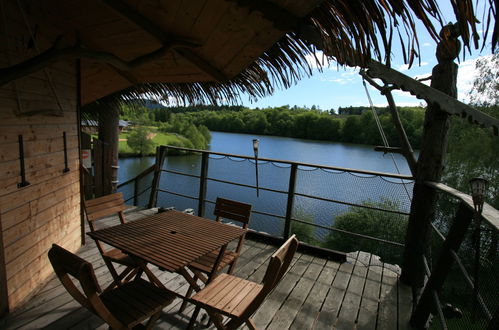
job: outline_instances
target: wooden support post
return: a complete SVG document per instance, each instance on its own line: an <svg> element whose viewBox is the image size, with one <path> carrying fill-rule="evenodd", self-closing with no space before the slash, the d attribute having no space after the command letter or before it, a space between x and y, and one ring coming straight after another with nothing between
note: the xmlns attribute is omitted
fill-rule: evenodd
<svg viewBox="0 0 499 330"><path fill-rule="evenodd" d="M405 157L413 176L416 173L417 163L416 159L415 159L413 150L401 121L395 102L391 93L391 91L385 91L385 96L389 105L389 109L391 114L392 123L393 123L398 133L400 143L402 147L402 153L404 157Z"/></svg>
<svg viewBox="0 0 499 330"><path fill-rule="evenodd" d="M419 329L425 327L432 309L433 303L433 293L441 290L446 278L450 271L454 261L452 255L452 251L458 250L465 236L467 230L473 218L473 212L465 203L461 203L447 237L444 243L438 260L418 302L414 313L411 318L411 325Z"/></svg>
<svg viewBox="0 0 499 330"><path fill-rule="evenodd" d="M294 202L294 195L295 191L296 177L297 169L298 165L293 163L290 170L290 175L288 189L288 194L286 210L284 230L283 237L286 241L290 235L292 214Z"/></svg>
<svg viewBox="0 0 499 330"><path fill-rule="evenodd" d="M135 177L134 180L134 195L133 200L134 204L132 205L137 206L138 204L138 196L139 192L138 187L138 177Z"/></svg>
<svg viewBox="0 0 499 330"><path fill-rule="evenodd" d="M99 138L103 143L103 177L102 181L103 191L103 195L107 195L116 192L116 188L118 181L118 156L119 134L119 109L115 106L107 107L100 109L99 116Z"/></svg>
<svg viewBox="0 0 499 330"><path fill-rule="evenodd" d="M99 197L104 195L103 192L103 143L99 139L93 138L93 154L94 176L94 189L95 197Z"/></svg>
<svg viewBox="0 0 499 330"><path fill-rule="evenodd" d="M203 152L202 155L201 169L200 178L199 188L198 209L198 216L203 217L205 212L205 204L207 181L208 166L209 160L209 155L207 152Z"/></svg>
<svg viewBox="0 0 499 330"><path fill-rule="evenodd" d="M164 160L167 150L167 146L159 146L156 150L156 157L154 171L154 175L151 187L151 191L149 203L148 208L156 207L158 190L161 176L161 172L163 165Z"/></svg>
<svg viewBox="0 0 499 330"><path fill-rule="evenodd" d="M420 288L424 286L425 275L424 258L429 245L431 222L434 217L437 192L424 184L425 181L440 182L447 146L447 137L450 123L449 114L441 110L437 104L429 104L425 116L423 140L415 174L415 183L413 191L413 197L407 229L405 250L403 259L401 280L415 288ZM441 34L447 37L441 40L437 48L437 57L439 62L433 69L431 87L441 91L455 98L458 96L456 87L458 67L453 61L459 53L457 35L452 31L445 35L442 30ZM447 25L443 29L454 29L453 25ZM440 54L447 49L447 55Z"/></svg>

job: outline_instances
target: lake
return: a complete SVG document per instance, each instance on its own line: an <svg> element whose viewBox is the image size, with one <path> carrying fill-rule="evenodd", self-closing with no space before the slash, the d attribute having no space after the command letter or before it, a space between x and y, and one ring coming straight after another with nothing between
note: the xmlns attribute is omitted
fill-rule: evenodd
<svg viewBox="0 0 499 330"><path fill-rule="evenodd" d="M335 217L349 210L348 203L359 204L367 201L381 202L386 199L395 200L400 210L407 212L409 207L412 193L412 183L407 184L398 179L389 179L377 176L319 169L315 167L299 167L296 184L296 193L337 200L343 203L332 203L300 196L295 197L293 213L295 217L326 226L333 225ZM309 140L292 138L216 132L212 132L212 139L209 150L216 152L253 156L252 139L256 138L260 139L259 157L362 170L390 173L398 173L391 156L374 151L372 146ZM206 200L213 201L219 196L251 203L256 211L268 214L285 215L287 198L285 194L260 190L258 198L255 189L209 180L207 187ZM255 165L253 161L213 156L209 159L208 177L226 181L236 181L242 184L255 185ZM290 168L288 164L277 162L258 162L259 182L261 187L284 191L288 190ZM160 189L173 191L185 195L197 197L199 192L199 179L163 172L160 183ZM200 173L200 155L195 155L166 157L165 168L195 175ZM119 181L123 183L154 163L154 157L120 159ZM279 236L283 226L282 219L268 215L253 214L251 228ZM163 192L158 195L158 206L173 206L177 209L193 208L197 210L197 200L178 196ZM393 155L401 174L409 175L410 171L404 158L399 155ZM213 209L212 204L206 203L206 216L212 215ZM323 238L326 232L319 230L316 235ZM125 196L130 194L125 190Z"/></svg>

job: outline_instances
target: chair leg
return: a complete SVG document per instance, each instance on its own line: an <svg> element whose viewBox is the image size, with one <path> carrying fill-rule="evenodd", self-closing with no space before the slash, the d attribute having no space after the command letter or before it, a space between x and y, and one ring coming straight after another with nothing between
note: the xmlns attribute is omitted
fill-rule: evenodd
<svg viewBox="0 0 499 330"><path fill-rule="evenodd" d="M200 310L200 307L198 306L197 305L192 315L189 323L187 329L193 329L194 323L195 323Z"/></svg>
<svg viewBox="0 0 499 330"><path fill-rule="evenodd" d="M152 329L154 325L160 316L160 315L162 311L161 310L151 316L147 322L145 326L145 329Z"/></svg>
<svg viewBox="0 0 499 330"><path fill-rule="evenodd" d="M191 297L192 294L194 290L192 286L189 286L188 290L185 297L186 299L184 299L179 310L179 314L180 313L184 311L186 307L188 302L187 299Z"/></svg>
<svg viewBox="0 0 499 330"><path fill-rule="evenodd" d="M227 273L231 275L234 273L237 260L236 258L230 265Z"/></svg>
<svg viewBox="0 0 499 330"><path fill-rule="evenodd" d="M246 321L246 324L250 330L257 330L257 328L253 321L252 320L248 318Z"/></svg>

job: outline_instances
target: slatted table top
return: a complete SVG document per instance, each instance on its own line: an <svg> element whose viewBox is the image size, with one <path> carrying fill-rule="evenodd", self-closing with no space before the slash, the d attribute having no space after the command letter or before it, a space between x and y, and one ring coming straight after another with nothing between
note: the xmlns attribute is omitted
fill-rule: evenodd
<svg viewBox="0 0 499 330"><path fill-rule="evenodd" d="M240 237L247 231L244 229L172 210L166 212L155 214L139 220L87 233L92 238L101 241L132 255L140 258L167 271L176 272L205 254L219 248Z"/></svg>

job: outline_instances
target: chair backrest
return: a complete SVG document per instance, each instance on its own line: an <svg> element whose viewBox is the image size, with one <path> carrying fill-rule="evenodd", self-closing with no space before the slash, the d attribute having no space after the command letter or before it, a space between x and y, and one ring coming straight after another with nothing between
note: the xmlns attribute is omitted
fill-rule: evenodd
<svg viewBox="0 0 499 330"><path fill-rule="evenodd" d="M245 229L248 227L251 215L252 205L236 201L226 199L218 197L216 203L214 213L216 217L216 221L221 221L222 218L234 220L242 223Z"/></svg>
<svg viewBox="0 0 499 330"><path fill-rule="evenodd" d="M101 300L99 296L101 289L96 279L93 267L90 263L54 243L48 253L49 259L56 274L65 288L72 297L76 300L84 307L96 314L113 327L120 328L124 325L112 315ZM75 278L80 284L83 292L79 290L72 279L69 275Z"/></svg>
<svg viewBox="0 0 499 330"><path fill-rule="evenodd" d="M121 223L125 223L125 219L123 211L126 209L123 198L123 194L120 192L84 201L85 212L91 229L93 231L95 230L94 225L94 221L101 219L108 216L114 215L118 215Z"/></svg>
<svg viewBox="0 0 499 330"><path fill-rule="evenodd" d="M270 293L280 281L287 271L297 249L299 242L294 234L271 256L269 264L263 280L264 287L263 291L268 291L266 294Z"/></svg>
<svg viewBox="0 0 499 330"><path fill-rule="evenodd" d="M124 203L123 194L120 192L107 195L93 199L84 201L85 212L88 224L92 232L96 230L95 222L103 218L114 215L118 215L120 221L123 225L126 222L123 210L127 209ZM95 240L97 247L101 254L104 254L106 252L103 244L97 240Z"/></svg>
<svg viewBox="0 0 499 330"><path fill-rule="evenodd" d="M263 288L260 292L249 305L239 318L234 318L226 324L227 329L236 329L250 317L259 307L267 296L277 285L283 277L288 269L297 249L299 242L295 235L292 235L271 257L268 267L263 280Z"/></svg>

